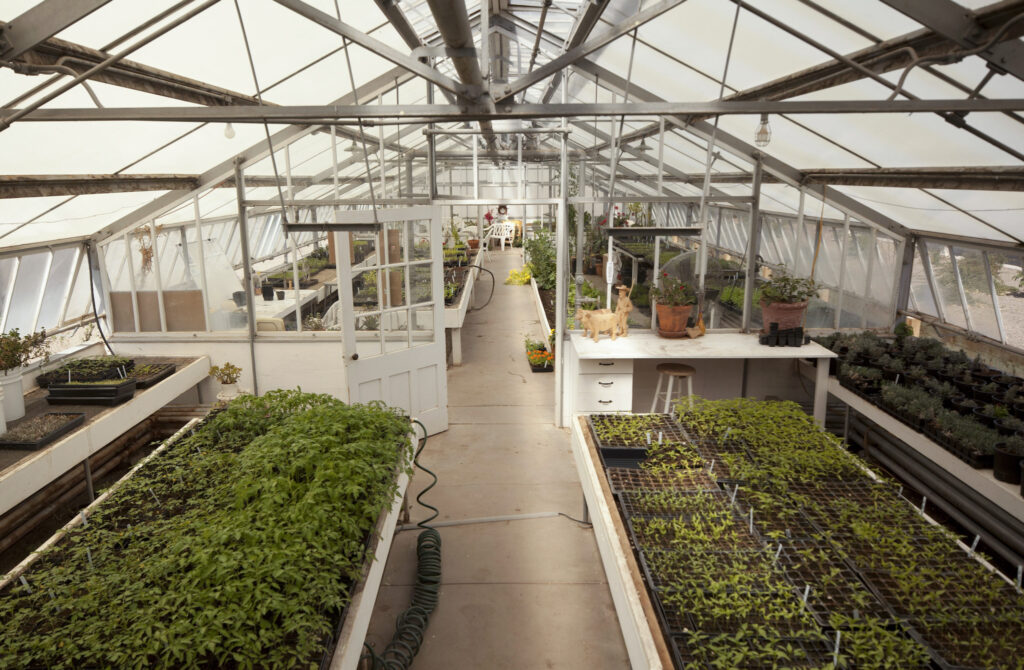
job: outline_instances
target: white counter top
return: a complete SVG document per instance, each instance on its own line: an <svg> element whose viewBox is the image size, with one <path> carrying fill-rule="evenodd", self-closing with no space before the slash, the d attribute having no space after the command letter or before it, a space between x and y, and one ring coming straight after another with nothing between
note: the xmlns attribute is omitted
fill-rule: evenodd
<svg viewBox="0 0 1024 670"><path fill-rule="evenodd" d="M591 338L585 338L579 333L571 333L571 341L580 359L754 359L835 358L837 354L814 342L798 347L771 347L759 344L758 334L726 333L709 333L697 339L683 338L677 339L663 338L651 332L631 332L628 336L620 337L613 341L606 335L602 335L597 343Z"/></svg>

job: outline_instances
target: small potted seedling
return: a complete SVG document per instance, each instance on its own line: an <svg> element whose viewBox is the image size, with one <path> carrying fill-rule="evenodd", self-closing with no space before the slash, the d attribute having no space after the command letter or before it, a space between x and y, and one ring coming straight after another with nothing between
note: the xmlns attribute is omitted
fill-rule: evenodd
<svg viewBox="0 0 1024 670"><path fill-rule="evenodd" d="M0 377L0 387L2 394L4 421L11 421L19 419L25 415L24 394L22 379L22 368L32 359L41 356L48 361L49 352L45 329L39 332L22 336L17 328L5 333L0 332L0 367L3 373ZM6 425L0 427L6 429Z"/></svg>
<svg viewBox="0 0 1024 670"><path fill-rule="evenodd" d="M222 385L222 389L217 395L218 400L226 402L239 395L238 383L241 373L241 369L230 362L226 362L219 366L212 366L209 371L209 375L219 381Z"/></svg>

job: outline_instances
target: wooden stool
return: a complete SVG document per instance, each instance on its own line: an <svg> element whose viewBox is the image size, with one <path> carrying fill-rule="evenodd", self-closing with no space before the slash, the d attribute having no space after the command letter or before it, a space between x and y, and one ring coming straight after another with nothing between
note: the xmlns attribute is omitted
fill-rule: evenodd
<svg viewBox="0 0 1024 670"><path fill-rule="evenodd" d="M675 378L687 378L687 391L690 407L693 408L693 397L692 381L696 371L692 366L678 363L661 363L655 368L659 374L657 386L651 405L651 413L657 412L657 405L664 378L668 380L663 412L671 414L673 387ZM680 383L680 392L683 390Z"/></svg>

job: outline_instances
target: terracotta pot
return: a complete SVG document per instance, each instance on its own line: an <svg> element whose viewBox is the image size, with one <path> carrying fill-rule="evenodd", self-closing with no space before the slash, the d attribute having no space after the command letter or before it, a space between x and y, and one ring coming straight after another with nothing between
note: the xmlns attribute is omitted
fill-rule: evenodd
<svg viewBox="0 0 1024 670"><path fill-rule="evenodd" d="M763 328L763 332L769 332L770 323L778 323L779 331L800 327L803 322L805 313L808 305L808 301L796 303L770 303L761 302Z"/></svg>
<svg viewBox="0 0 1024 670"><path fill-rule="evenodd" d="M692 305L679 306L665 305L655 303L658 319L658 332L659 336L669 338L680 338L686 335L686 325L693 309Z"/></svg>
<svg viewBox="0 0 1024 670"><path fill-rule="evenodd" d="M478 249L480 243L480 239L468 239L467 243L470 249Z"/></svg>

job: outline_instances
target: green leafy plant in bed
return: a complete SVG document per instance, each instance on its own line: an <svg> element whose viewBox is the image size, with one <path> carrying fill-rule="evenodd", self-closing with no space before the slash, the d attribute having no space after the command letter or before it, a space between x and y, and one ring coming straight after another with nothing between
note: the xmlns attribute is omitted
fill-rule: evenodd
<svg viewBox="0 0 1024 670"><path fill-rule="evenodd" d="M323 655L326 641L360 576L367 540L379 515L395 499L397 472L409 469L409 421L380 406L346 405L331 396L274 390L261 397L242 395L193 434L179 441L144 466L82 525L45 553L26 573L27 587L17 581L0 592L0 667L35 668L282 668L315 667Z"/></svg>

